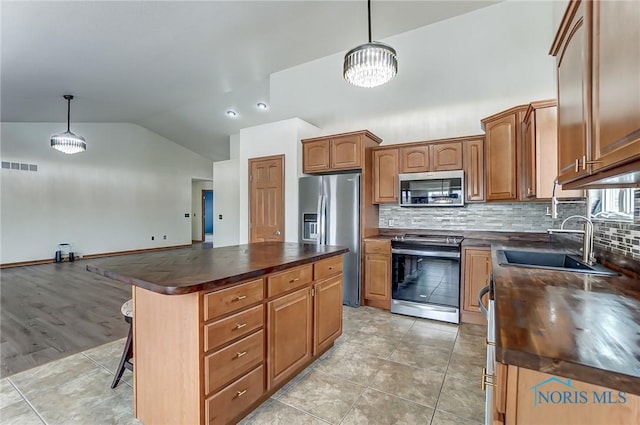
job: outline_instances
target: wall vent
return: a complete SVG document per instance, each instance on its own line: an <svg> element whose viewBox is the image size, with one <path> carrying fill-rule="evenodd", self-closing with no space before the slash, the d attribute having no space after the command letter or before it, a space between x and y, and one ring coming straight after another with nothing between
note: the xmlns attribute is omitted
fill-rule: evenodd
<svg viewBox="0 0 640 425"><path fill-rule="evenodd" d="M1 167L2 169L6 169L22 171L28 171L37 172L38 168L37 164L32 164L13 162L6 161L2 161L1 163Z"/></svg>

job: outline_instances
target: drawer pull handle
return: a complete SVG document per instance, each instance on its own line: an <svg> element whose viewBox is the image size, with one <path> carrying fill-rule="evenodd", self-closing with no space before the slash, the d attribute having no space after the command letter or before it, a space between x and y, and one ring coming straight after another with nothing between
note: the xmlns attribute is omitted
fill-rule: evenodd
<svg viewBox="0 0 640 425"><path fill-rule="evenodd" d="M485 391L487 386L491 386L495 387L496 385L493 381L495 379L495 375L487 374L486 372L486 368L484 367L482 368L482 372L481 387L482 391ZM487 382L487 378L491 378L492 381L488 381Z"/></svg>
<svg viewBox="0 0 640 425"><path fill-rule="evenodd" d="M240 329L244 328L247 324L248 323L244 323L240 324L237 324L235 328L236 329Z"/></svg>
<svg viewBox="0 0 640 425"><path fill-rule="evenodd" d="M244 352L238 352L236 356L236 358L239 358L247 354L247 351L242 351Z"/></svg>
<svg viewBox="0 0 640 425"><path fill-rule="evenodd" d="M295 278L293 279L292 279L288 282L291 283L301 280L299 279L301 278Z"/></svg>
<svg viewBox="0 0 640 425"><path fill-rule="evenodd" d="M232 300L235 301L239 301L247 298L247 296L245 295L241 295L243 296L238 296L234 299Z"/></svg>
<svg viewBox="0 0 640 425"><path fill-rule="evenodd" d="M237 391L237 397L240 397L244 395L247 391L246 388L245 390L239 391Z"/></svg>
<svg viewBox="0 0 640 425"><path fill-rule="evenodd" d="M494 346L497 344L494 342L489 342L487 338L485 338L485 346Z"/></svg>

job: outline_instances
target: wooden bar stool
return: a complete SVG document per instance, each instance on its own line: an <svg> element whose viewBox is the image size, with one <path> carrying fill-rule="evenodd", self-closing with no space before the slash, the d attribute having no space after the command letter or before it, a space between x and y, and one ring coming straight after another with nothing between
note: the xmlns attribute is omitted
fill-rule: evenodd
<svg viewBox="0 0 640 425"><path fill-rule="evenodd" d="M129 323L129 330L124 349L116 374L111 386L112 389L117 386L124 372L125 368L133 372L133 365L132 361L133 355L132 332L133 316L133 311L132 298L123 304L121 308L121 312L123 315L126 322Z"/></svg>

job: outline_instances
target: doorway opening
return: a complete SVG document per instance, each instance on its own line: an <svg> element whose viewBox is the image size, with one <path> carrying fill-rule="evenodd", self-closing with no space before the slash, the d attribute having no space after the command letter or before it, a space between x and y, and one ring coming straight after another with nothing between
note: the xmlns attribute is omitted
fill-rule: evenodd
<svg viewBox="0 0 640 425"><path fill-rule="evenodd" d="M202 190L202 211L201 215L202 219L202 241L206 243L213 243L214 222L213 218L214 212L213 206L214 200L214 195L213 190Z"/></svg>

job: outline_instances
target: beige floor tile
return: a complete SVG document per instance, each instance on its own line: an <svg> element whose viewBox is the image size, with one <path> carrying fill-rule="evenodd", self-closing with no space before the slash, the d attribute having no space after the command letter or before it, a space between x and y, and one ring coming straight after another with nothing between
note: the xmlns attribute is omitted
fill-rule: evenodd
<svg viewBox="0 0 640 425"><path fill-rule="evenodd" d="M447 371L447 376L451 376L462 379L473 380L480 380L481 372L482 368L486 365L486 355L473 355L461 354L454 352L451 357Z"/></svg>
<svg viewBox="0 0 640 425"><path fill-rule="evenodd" d="M484 337L471 336L459 335L455 342L454 347L454 353L466 355L482 355L486 356L486 346Z"/></svg>
<svg viewBox="0 0 640 425"><path fill-rule="evenodd" d="M431 425L482 425L482 422L478 422L465 419L459 417L449 413L437 410L436 409Z"/></svg>
<svg viewBox="0 0 640 425"><path fill-rule="evenodd" d="M384 358L388 358L388 357L402 340L402 335L374 335L361 332L357 332L350 337L345 345L356 346L360 347L360 350L374 356Z"/></svg>
<svg viewBox="0 0 640 425"><path fill-rule="evenodd" d="M87 356L110 371L115 374L118 365L123 352L126 340L125 338L82 352Z"/></svg>
<svg viewBox="0 0 640 425"><path fill-rule="evenodd" d="M426 346L445 347L451 350L455 344L456 338L456 334L451 332L442 331L431 327L414 326L404 335L403 341L413 344Z"/></svg>
<svg viewBox="0 0 640 425"><path fill-rule="evenodd" d="M365 385L369 383L375 376L385 360L370 355L364 351L355 351L347 342L344 345L334 350L331 354L317 362L316 370L348 380L352 382Z"/></svg>
<svg viewBox="0 0 640 425"><path fill-rule="evenodd" d="M279 400L286 404L309 413L314 416L321 418L331 423L336 424L345 416L355 401L361 394L365 387L361 385L357 385L343 379L316 371L312 371L299 382L294 385L291 389L281 396Z"/></svg>
<svg viewBox="0 0 640 425"><path fill-rule="evenodd" d="M11 376L11 380L18 389L28 398L37 394L48 391L53 388L61 385L81 375L94 372L97 370L104 370L82 354L83 353L79 353Z"/></svg>
<svg viewBox="0 0 640 425"><path fill-rule="evenodd" d="M287 405L275 400L268 400L256 409L254 413L239 423L239 425L315 425L325 425L328 423L320 419Z"/></svg>
<svg viewBox="0 0 640 425"><path fill-rule="evenodd" d="M418 404L371 389L367 389L357 401L354 406L342 422L342 425L402 425L413 424L418 425L430 423L434 409Z"/></svg>
<svg viewBox="0 0 640 425"><path fill-rule="evenodd" d="M451 354L451 347L446 345L444 346L433 346L417 344L409 340L404 340L396 348L389 358L389 360L415 367L433 370L441 372L446 372Z"/></svg>
<svg viewBox="0 0 640 425"><path fill-rule="evenodd" d="M0 380L0 409L8 406L12 404L20 402L24 400L19 393L10 382L8 378Z"/></svg>
<svg viewBox="0 0 640 425"><path fill-rule="evenodd" d="M20 401L8 404L0 409L0 423L3 425L43 425L43 422L25 401L22 398Z"/></svg>
<svg viewBox="0 0 640 425"><path fill-rule="evenodd" d="M424 328L430 328L446 332L458 333L458 325L437 321L425 319L417 319L413 327L415 328L419 327Z"/></svg>
<svg viewBox="0 0 640 425"><path fill-rule="evenodd" d="M459 333L465 335L472 335L482 337L486 337L487 333L487 325L464 324L459 325Z"/></svg>
<svg viewBox="0 0 640 425"><path fill-rule="evenodd" d="M431 370L421 369L393 362L387 361L382 367L370 385L370 387L393 395L401 397L414 402L428 406L435 407L444 377L443 373Z"/></svg>
<svg viewBox="0 0 640 425"><path fill-rule="evenodd" d="M441 410L461 417L473 421L480 422L484 422L484 412L485 394L481 389L478 381L470 381L447 376L445 379L437 406L437 410Z"/></svg>
<svg viewBox="0 0 640 425"><path fill-rule="evenodd" d="M134 424L132 412L133 407L132 388L126 385L121 385L114 389L110 389L110 385L113 375L102 368L98 368L88 373L83 374L46 391L40 392L28 398L32 405L49 425L59 424L84 423L89 424L107 421L111 424Z"/></svg>

